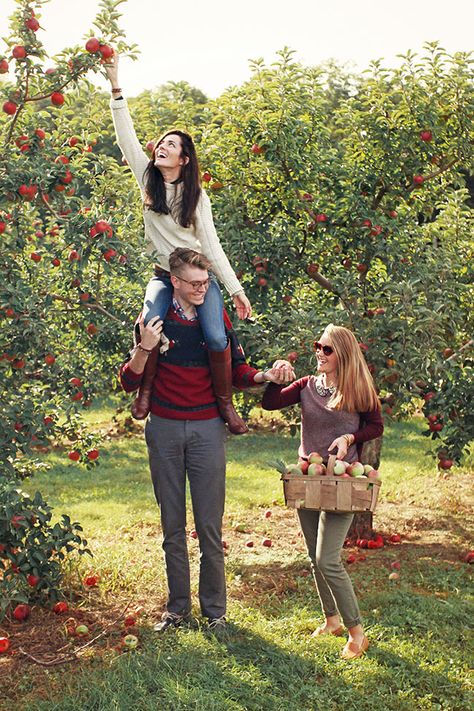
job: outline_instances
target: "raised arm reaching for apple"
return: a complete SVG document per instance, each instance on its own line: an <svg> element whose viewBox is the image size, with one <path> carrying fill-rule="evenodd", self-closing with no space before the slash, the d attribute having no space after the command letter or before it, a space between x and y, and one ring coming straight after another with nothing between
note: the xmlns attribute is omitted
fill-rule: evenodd
<svg viewBox="0 0 474 711"><path fill-rule="evenodd" d="M227 390L231 391L230 349L224 325L222 295L216 279L223 284L233 300L239 319L251 317L252 307L223 250L213 222L210 200L201 187L201 176L194 143L190 135L179 130L170 129L155 141L151 159L147 156L137 138L119 80L119 58L116 52L105 66L112 92L111 107L118 144L140 187L144 206L145 239L156 260L154 275L149 282L145 294L143 313L145 325L158 317L163 321L171 304L172 293L168 257L177 248L190 249L202 254L209 260L212 271L204 302L196 308L213 371L219 382L225 382ZM158 351L156 346L148 359L141 388L132 408L132 414L138 419L144 419L150 410L149 393L156 366ZM229 431L235 434L246 433L247 426L235 411L230 397L221 410L221 415L227 423Z"/></svg>

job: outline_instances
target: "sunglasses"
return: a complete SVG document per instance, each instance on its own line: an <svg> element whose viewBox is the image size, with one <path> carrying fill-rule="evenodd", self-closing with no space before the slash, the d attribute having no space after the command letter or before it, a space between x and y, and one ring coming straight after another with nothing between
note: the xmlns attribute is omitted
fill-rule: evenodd
<svg viewBox="0 0 474 711"><path fill-rule="evenodd" d="M324 355L329 356L333 354L335 350L331 347L327 345L323 345L320 343L315 341L313 345L315 351L317 352L322 350L324 354Z"/></svg>

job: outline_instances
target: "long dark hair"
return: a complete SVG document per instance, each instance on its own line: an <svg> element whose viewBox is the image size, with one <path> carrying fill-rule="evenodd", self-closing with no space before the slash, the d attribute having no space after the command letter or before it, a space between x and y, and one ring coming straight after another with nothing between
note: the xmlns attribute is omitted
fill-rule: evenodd
<svg viewBox="0 0 474 711"><path fill-rule="evenodd" d="M155 159L155 153L160 143L165 137L173 134L180 137L182 145L182 156L189 160L182 166L180 180L183 184L183 192L178 217L179 224L184 227L189 227L194 221L196 209L201 193L201 182L199 166L195 147L191 135L179 130L169 130L157 142L151 159L144 174L146 193L145 205L153 211L162 214L170 214L171 210L166 201L166 189L163 177L159 169L154 165Z"/></svg>

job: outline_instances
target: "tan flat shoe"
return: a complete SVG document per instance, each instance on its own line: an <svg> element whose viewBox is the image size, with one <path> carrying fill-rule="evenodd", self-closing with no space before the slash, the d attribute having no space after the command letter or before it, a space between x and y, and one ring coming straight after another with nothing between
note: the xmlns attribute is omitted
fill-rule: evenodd
<svg viewBox="0 0 474 711"><path fill-rule="evenodd" d="M344 630L343 626L341 626L336 629L331 631L327 630L324 626L320 626L312 633L311 637L316 637L324 635L332 635L338 637L342 635L344 631Z"/></svg>
<svg viewBox="0 0 474 711"><path fill-rule="evenodd" d="M341 653L341 658L348 660L355 659L361 657L367 650L369 646L369 641L365 634L361 644L359 645L353 642L348 642L345 646Z"/></svg>

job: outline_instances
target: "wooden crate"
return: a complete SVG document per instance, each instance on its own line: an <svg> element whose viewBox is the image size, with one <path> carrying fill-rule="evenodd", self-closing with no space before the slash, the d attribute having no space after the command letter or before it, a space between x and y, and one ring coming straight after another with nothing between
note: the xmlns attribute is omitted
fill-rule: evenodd
<svg viewBox="0 0 474 711"><path fill-rule="evenodd" d="M380 480L363 477L357 478L343 478L330 474L322 476L315 476L287 474L282 474L281 478L283 482L285 500L287 507L327 511L352 512L373 512L375 509L381 484ZM332 472L332 467L328 463L328 470Z"/></svg>

